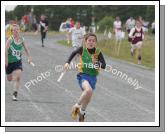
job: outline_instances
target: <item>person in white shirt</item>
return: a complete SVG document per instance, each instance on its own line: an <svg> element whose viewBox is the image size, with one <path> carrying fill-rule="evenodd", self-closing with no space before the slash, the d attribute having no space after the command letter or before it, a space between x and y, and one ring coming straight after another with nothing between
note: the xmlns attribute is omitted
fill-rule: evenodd
<svg viewBox="0 0 167 134"><path fill-rule="evenodd" d="M121 38L122 27L122 23L119 17L117 15L116 19L113 24L114 28L114 32L115 34L116 40L120 40Z"/></svg>
<svg viewBox="0 0 167 134"><path fill-rule="evenodd" d="M135 19L132 18L134 17L130 17L126 22L126 29L129 35L131 29L135 27ZM128 41L131 42L131 38L128 38Z"/></svg>
<svg viewBox="0 0 167 134"><path fill-rule="evenodd" d="M155 34L155 21L154 21L151 26L152 32L152 34Z"/></svg>
<svg viewBox="0 0 167 134"><path fill-rule="evenodd" d="M81 28L80 23L81 22L76 22L74 27L70 28L68 34L68 43L70 39L70 36L71 34L72 46L74 50L74 51L78 49L78 48L82 46L85 33L84 29ZM74 60L76 63L78 61L79 55L76 55L75 59Z"/></svg>
<svg viewBox="0 0 167 134"><path fill-rule="evenodd" d="M75 50L81 46L82 46L82 44L84 36L84 32L80 25L80 22L76 22L75 27L71 28L69 31L69 38L71 34L72 46L74 49Z"/></svg>
<svg viewBox="0 0 167 134"><path fill-rule="evenodd" d="M59 32L66 32L67 31L66 26L66 21L64 22L62 22L59 29Z"/></svg>
<svg viewBox="0 0 167 134"><path fill-rule="evenodd" d="M130 17L126 22L126 28L129 35L130 30L135 27L135 19L132 17Z"/></svg>
<svg viewBox="0 0 167 134"><path fill-rule="evenodd" d="M121 40L123 39L122 24L122 23L119 17L117 16L113 24L114 31L116 40L115 45L114 49L115 47L114 51L117 55L118 57L119 55Z"/></svg>

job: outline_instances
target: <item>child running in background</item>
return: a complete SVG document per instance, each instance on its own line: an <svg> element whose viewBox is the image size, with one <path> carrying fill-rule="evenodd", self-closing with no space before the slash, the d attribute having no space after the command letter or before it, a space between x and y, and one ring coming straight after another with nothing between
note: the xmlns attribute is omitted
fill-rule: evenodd
<svg viewBox="0 0 167 134"><path fill-rule="evenodd" d="M23 37L20 36L20 27L18 25L14 24L12 26L12 36L9 38L8 39L6 43L5 54L5 65L7 77L8 82L13 80L13 77L15 77L13 96L12 96L14 101L18 100L17 99L17 95L20 88L21 77L22 73L22 59L21 57L23 48L24 48L26 53L28 57L29 62L32 62L32 60L30 56L29 51L26 45L25 45Z"/></svg>
<svg viewBox="0 0 167 134"><path fill-rule="evenodd" d="M144 36L144 34L142 26L142 22L140 20L136 20L136 24L134 28L132 28L129 34L129 36L131 39L131 55L133 56L135 52L138 60L138 64L141 64L141 50L143 42Z"/></svg>
<svg viewBox="0 0 167 134"><path fill-rule="evenodd" d="M90 101L94 90L95 90L95 86L97 81L97 77L101 68L104 69L105 69L106 65L103 55L99 48L96 48L97 39L96 35L92 33L87 33L89 34L85 35L85 46L80 47L72 52L65 65L64 64L64 69L67 70L71 61L76 54L79 54L80 58L80 63L78 64L78 68L79 72L77 75L78 82L82 91L82 93L76 104L72 107L72 111L71 115L74 120L78 119L77 118L78 115L79 117L79 121L82 122L85 120L85 114L86 108Z"/></svg>
<svg viewBox="0 0 167 134"><path fill-rule="evenodd" d="M46 38L46 34L48 31L48 21L46 20L46 16L45 15L41 15L40 22L39 27L40 25L41 39L42 43L42 47L44 47L44 39Z"/></svg>
<svg viewBox="0 0 167 134"><path fill-rule="evenodd" d="M80 22L76 22L75 25L75 27L71 28L70 27L69 34L69 40L70 38L70 34L71 36L72 42L72 46L74 50L75 50L80 47L81 47L83 43L84 35L85 34L82 28L81 27ZM78 55L76 55L75 58L75 62L79 61L78 60Z"/></svg>
<svg viewBox="0 0 167 134"><path fill-rule="evenodd" d="M122 23L120 19L121 18L117 16L114 22L113 21L113 25L115 36L116 41L114 46L114 50L115 54L117 54L118 57L119 55L120 48L121 46L121 42L123 38L122 37L122 31L123 33L122 28Z"/></svg>
<svg viewBox="0 0 167 134"><path fill-rule="evenodd" d="M76 22L75 27L74 27L69 30L69 37L71 33L72 45L72 46L74 49L75 50L80 47L82 46L82 44L84 36L84 32L80 25L80 22Z"/></svg>

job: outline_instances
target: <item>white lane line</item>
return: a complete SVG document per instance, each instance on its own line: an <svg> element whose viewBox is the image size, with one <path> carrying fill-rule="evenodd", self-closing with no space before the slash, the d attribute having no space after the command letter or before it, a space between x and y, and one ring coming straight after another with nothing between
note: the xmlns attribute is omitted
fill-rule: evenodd
<svg viewBox="0 0 167 134"><path fill-rule="evenodd" d="M155 114L155 112L144 107L139 105L140 104L138 104L127 98L122 96L115 93L112 94L108 88L101 86L103 85L97 84L98 87L106 91L107 91L108 95L113 95L120 98L121 99L129 103L130 104L134 105L136 107L142 111L143 111L150 114Z"/></svg>
<svg viewBox="0 0 167 134"><path fill-rule="evenodd" d="M130 85L127 81L127 80L122 79L118 76L116 76L111 74L105 73L107 72L103 72L100 74L106 78L110 79L111 80L112 79L117 80L121 80L119 81L123 83L121 84L124 84L128 86L133 87L133 85ZM137 89L133 89L137 91L144 90L146 92L153 94L155 94L155 92L145 87L147 86L139 84L139 86L142 88Z"/></svg>
<svg viewBox="0 0 167 134"><path fill-rule="evenodd" d="M93 107L90 107L90 110L94 112L100 117L105 120L103 121L99 121L102 122L112 122L111 117L110 119L105 117L106 116L102 116L104 115L99 112L96 111L98 110Z"/></svg>
<svg viewBox="0 0 167 134"><path fill-rule="evenodd" d="M43 109L41 105L39 108L38 104L37 104L34 102L32 100L30 96L26 96L24 93L23 96L25 96L29 101L30 99L30 104L32 104L36 110L42 114L44 117L45 115L45 120L50 121L54 120L50 117L49 118L49 114L46 113L54 113L54 111L52 111L52 110L48 108L49 109L44 108ZM33 92L31 90L26 88L30 95L31 94L32 96ZM26 67L27 71L29 67L28 66L24 66L25 69ZM39 71L40 70L34 70L37 71L40 75ZM58 118L58 116L55 117Z"/></svg>
<svg viewBox="0 0 167 134"><path fill-rule="evenodd" d="M69 96L77 101L78 99L79 98L74 95L73 94L69 89L61 86L52 80L49 79L48 82L52 83L52 84L57 86L59 88L64 90ZM103 114L101 114L101 113L97 111L98 110L93 107L91 107L90 110L95 113L99 116L105 121L109 121L105 116L104 118Z"/></svg>
<svg viewBox="0 0 167 134"><path fill-rule="evenodd" d="M123 83L128 85L127 81L126 83L124 79L123 81L119 76L115 76L111 74L111 75L107 73L104 72L100 73L104 76L105 76L109 78L114 78L116 81L118 79L122 81L120 82L124 82ZM141 89L149 93L154 94L154 91L153 91L148 88L147 89L145 85L142 85L142 88L140 88L141 91ZM54 56L54 54L48 53L43 49L39 49L41 48L38 46L36 48L44 53L45 53L50 56ZM141 76L146 77L146 75L142 75L143 74L141 73L134 72L138 75L141 75ZM34 42L37 44L39 44L39 41ZM149 79L152 79L152 77L150 78L149 76Z"/></svg>
<svg viewBox="0 0 167 134"><path fill-rule="evenodd" d="M32 101L31 97L26 93L25 93L23 89L22 88L20 92L22 95L23 96L28 99L30 103L39 113L46 121L51 121L51 119L49 115L45 112L43 111L47 111L41 107L39 107L36 103Z"/></svg>
<svg viewBox="0 0 167 134"><path fill-rule="evenodd" d="M30 104L31 105L33 105L31 106L35 108L38 113L39 111L40 116L41 114L42 116L46 121L50 121L52 119L48 116L50 115L48 115L44 112L45 110L38 106L36 103L32 102L32 100L30 96L28 95L26 95L28 94L24 92L24 89L20 89L20 91L19 91L23 97L24 97L29 100ZM10 85L12 88L13 84L13 80ZM32 94L31 90L27 90L28 92ZM8 83L10 83L9 81Z"/></svg>
<svg viewBox="0 0 167 134"><path fill-rule="evenodd" d="M110 57L111 59L110 59L107 57L105 57L107 62L109 61L110 63L112 59L113 64L114 65L118 63L119 64L124 67L124 65L127 69L128 68L130 64L132 66L136 69L143 69L147 71L151 71L152 68L141 65L136 64L128 61L122 60L116 58Z"/></svg>
<svg viewBox="0 0 167 134"><path fill-rule="evenodd" d="M136 90L139 90L137 91L143 90L151 94L155 94L155 91L149 89L142 85L141 84L141 88Z"/></svg>

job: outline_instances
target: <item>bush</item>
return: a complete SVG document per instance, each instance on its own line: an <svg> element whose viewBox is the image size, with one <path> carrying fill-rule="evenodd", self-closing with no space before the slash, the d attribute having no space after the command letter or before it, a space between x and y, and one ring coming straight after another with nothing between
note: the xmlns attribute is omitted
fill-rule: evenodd
<svg viewBox="0 0 167 134"><path fill-rule="evenodd" d="M99 26L99 30L98 31L100 32L104 32L106 28L109 32L110 29L110 32L113 28L113 26L114 18L111 16L106 16L96 24Z"/></svg>

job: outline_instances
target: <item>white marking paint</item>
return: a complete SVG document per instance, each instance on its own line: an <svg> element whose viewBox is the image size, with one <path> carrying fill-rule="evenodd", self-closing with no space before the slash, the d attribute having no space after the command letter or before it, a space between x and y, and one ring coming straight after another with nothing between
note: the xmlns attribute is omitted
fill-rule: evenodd
<svg viewBox="0 0 167 134"><path fill-rule="evenodd" d="M112 94L108 88L101 86L103 85L98 84L96 85L104 90L108 92L107 93L108 95L112 95L116 96L125 101L128 102L128 103L133 105L142 111L143 111L150 114L155 114L155 112L144 107L139 105L140 104L138 104L127 98L122 96L115 93Z"/></svg>

